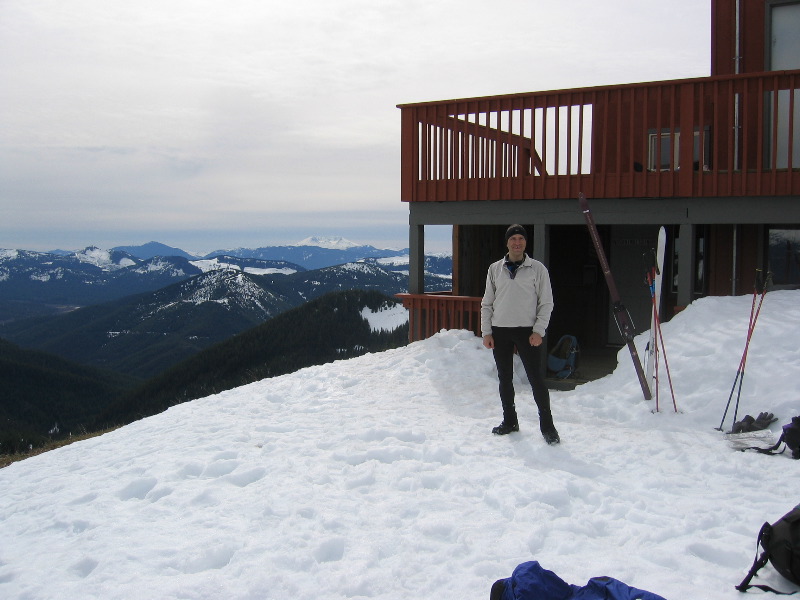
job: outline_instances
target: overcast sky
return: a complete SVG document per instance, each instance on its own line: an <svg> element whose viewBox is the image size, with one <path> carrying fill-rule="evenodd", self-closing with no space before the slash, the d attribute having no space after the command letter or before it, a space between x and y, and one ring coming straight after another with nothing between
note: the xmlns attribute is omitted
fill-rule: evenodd
<svg viewBox="0 0 800 600"><path fill-rule="evenodd" d="M139 244L154 240L193 251L292 243L311 235L338 236L382 247L407 246L408 206L400 202L400 111L395 105L424 101L709 75L710 67L710 0L328 0L0 0L0 248L50 249ZM436 249L438 232L430 232L431 249Z"/></svg>

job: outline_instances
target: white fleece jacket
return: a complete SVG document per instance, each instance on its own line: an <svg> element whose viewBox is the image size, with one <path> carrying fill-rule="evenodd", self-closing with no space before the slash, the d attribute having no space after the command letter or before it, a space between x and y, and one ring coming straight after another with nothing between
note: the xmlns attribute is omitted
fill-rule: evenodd
<svg viewBox="0 0 800 600"><path fill-rule="evenodd" d="M492 326L503 327L532 327L534 333L544 336L549 323L554 304L549 274L546 267L540 262L526 255L523 262L517 269L513 277L509 270L504 264L505 258L491 264L488 270L485 291L481 305L481 329L484 336L492 334Z"/></svg>

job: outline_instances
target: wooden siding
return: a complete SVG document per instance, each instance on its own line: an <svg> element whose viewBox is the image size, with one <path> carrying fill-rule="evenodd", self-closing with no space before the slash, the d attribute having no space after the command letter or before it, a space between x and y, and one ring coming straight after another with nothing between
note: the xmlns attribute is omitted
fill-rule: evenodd
<svg viewBox="0 0 800 600"><path fill-rule="evenodd" d="M750 0L737 2L730 0L711 0L711 75L731 75L737 73L737 60L739 73L760 72L768 69L765 44L765 34L767 27L768 6L775 3L768 0ZM738 6L740 13L740 47L737 57L736 38L736 10Z"/></svg>
<svg viewBox="0 0 800 600"><path fill-rule="evenodd" d="M797 110L800 70L796 70L576 89L402 105L402 127L401 200L411 202L573 199L582 191L590 198L625 198L779 196L800 194L800 157L795 142L800 136ZM778 114L783 115L780 132Z"/></svg>

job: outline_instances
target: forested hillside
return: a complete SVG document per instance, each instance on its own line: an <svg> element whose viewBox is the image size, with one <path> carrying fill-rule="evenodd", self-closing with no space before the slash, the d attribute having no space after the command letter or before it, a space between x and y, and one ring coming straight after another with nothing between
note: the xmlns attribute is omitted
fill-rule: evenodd
<svg viewBox="0 0 800 600"><path fill-rule="evenodd" d="M31 446L37 446L51 439L62 438L91 428L94 417L119 397L124 390L133 386L135 382L132 378L87 367L42 352L25 350L0 338L0 438L0 454L18 452Z"/></svg>
<svg viewBox="0 0 800 600"><path fill-rule="evenodd" d="M98 428L121 424L158 413L173 405L206 396L262 379L292 372L305 367L380 351L406 344L408 339L408 324L391 331L373 331L361 313L365 309L376 311L397 305L395 300L374 291L352 290L327 295L281 314L262 324L201 352L149 381L103 412L94 425Z"/></svg>
<svg viewBox="0 0 800 600"><path fill-rule="evenodd" d="M144 383L139 379L80 365L47 353L23 349L0 338L0 449L0 454L16 453L76 434L96 431L158 413L172 405L265 378L292 372L305 367L404 345L408 337L408 323L374 331L364 315L399 309L398 301L375 291L353 290L329 294L283 313L264 323L198 353Z"/></svg>

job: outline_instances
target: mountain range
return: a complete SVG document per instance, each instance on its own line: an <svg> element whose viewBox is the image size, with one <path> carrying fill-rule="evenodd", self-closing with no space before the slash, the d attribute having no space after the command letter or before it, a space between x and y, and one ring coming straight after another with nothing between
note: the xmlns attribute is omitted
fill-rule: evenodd
<svg viewBox="0 0 800 600"><path fill-rule="evenodd" d="M341 264L355 262L368 258L408 257L408 249L399 250L379 249L369 246L333 247L326 247L306 245L298 245L294 246L278 246L249 249L218 250L209 254L204 258L211 258L222 255L240 258L250 258L263 260L284 261L297 264L309 269L316 269Z"/></svg>
<svg viewBox="0 0 800 600"><path fill-rule="evenodd" d="M103 250L91 247L69 256L17 250L0 253L0 336L25 348L43 351L90 366L108 369L142 379L151 377L195 353L326 293L353 289L374 290L388 296L407 291L408 255L373 258L311 270L287 261L220 255L193 260L178 256L142 258L130 253L138 248ZM426 263L428 288L440 290L449 288L450 257L429 256Z"/></svg>
<svg viewBox="0 0 800 600"><path fill-rule="evenodd" d="M27 317L64 313L79 307L97 304L140 293L154 291L213 269L237 269L261 274L274 272L291 273L303 270L301 266L279 261L267 261L217 256L210 260L192 261L178 256L156 257L142 259L117 249L108 251L90 247L78 253L64 255L17 250L0 250L0 323L12 321Z"/></svg>
<svg viewBox="0 0 800 600"><path fill-rule="evenodd" d="M257 275L279 274L284 275L372 259L386 270L403 273L407 271L408 255L406 250L383 250L368 246L358 246L340 239L333 242L327 240L329 247L306 245L270 247L213 252L201 257L155 242L139 246L116 247L106 251L93 246L77 252L37 252L25 250L0 250L0 323L36 316L59 314L79 307L97 304L144 292L151 292L211 270L234 269ZM434 285L435 289L449 289L452 260L449 256L426 256L426 269L433 278L438 278Z"/></svg>
<svg viewBox="0 0 800 600"><path fill-rule="evenodd" d="M387 270L371 261L283 275L258 275L231 269L208 271L158 290L86 307L63 314L18 320L0 325L0 336L24 347L47 352L94 367L105 368L140 378L151 377L199 351L268 320L283 312L328 293L355 289L376 291L390 297L407 289L406 274Z"/></svg>
<svg viewBox="0 0 800 600"><path fill-rule="evenodd" d="M220 249L204 254L194 254L156 242L151 242L138 246L121 246L112 248L111 252L120 252L144 260L160 256L180 257L192 261L207 259L223 256L241 259L255 259L267 261L283 261L296 264L308 269L315 269L357 261L367 258L380 258L408 256L408 249L381 249L368 245L359 245L340 238L326 238L310 237L294 245L271 246L255 248Z"/></svg>

